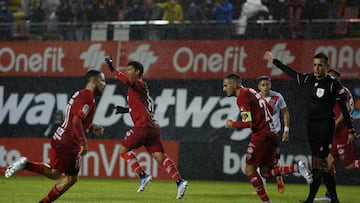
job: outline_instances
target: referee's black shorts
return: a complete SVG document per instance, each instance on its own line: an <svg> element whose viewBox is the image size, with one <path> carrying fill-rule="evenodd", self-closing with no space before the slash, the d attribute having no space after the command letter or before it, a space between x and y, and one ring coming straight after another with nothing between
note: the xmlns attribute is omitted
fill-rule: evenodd
<svg viewBox="0 0 360 203"><path fill-rule="evenodd" d="M307 127L308 140L313 157L314 156L322 158L326 158L328 156L330 149L330 145L332 142L332 140L335 128L335 123L333 119L325 119L321 120L308 120Z"/></svg>

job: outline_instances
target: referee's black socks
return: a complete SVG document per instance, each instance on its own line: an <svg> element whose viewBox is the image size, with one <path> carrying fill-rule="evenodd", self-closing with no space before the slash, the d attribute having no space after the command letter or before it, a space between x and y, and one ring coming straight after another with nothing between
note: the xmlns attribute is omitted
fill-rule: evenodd
<svg viewBox="0 0 360 203"><path fill-rule="evenodd" d="M323 170L322 174L324 181L324 182L329 193L331 198L331 203L335 203L339 202L337 195L336 188L336 184L334 176L330 173L332 172L328 170L324 171Z"/></svg>

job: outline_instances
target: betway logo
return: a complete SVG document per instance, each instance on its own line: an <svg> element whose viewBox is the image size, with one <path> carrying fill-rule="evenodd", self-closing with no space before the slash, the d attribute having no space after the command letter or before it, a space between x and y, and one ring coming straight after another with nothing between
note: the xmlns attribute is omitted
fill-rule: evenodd
<svg viewBox="0 0 360 203"><path fill-rule="evenodd" d="M64 72L64 68L62 66L62 61L65 56L62 47L47 47L39 53L36 52L24 53L23 52L17 53L10 47L2 47L0 50L0 72L8 72L12 71L19 72L31 72L35 73L52 71L52 73L59 72Z"/></svg>
<svg viewBox="0 0 360 203"><path fill-rule="evenodd" d="M237 149L233 151L230 145L224 145L223 156L223 173L225 174L232 175L236 174L240 171L244 174L246 174L245 170L245 166L246 154L239 154ZM289 154L285 156L283 155L280 156L279 163L280 163L285 166L286 165L291 165L295 162L301 160L305 161L305 164L310 168L311 161L311 157L307 155L301 154ZM300 176L297 172L293 175Z"/></svg>
<svg viewBox="0 0 360 203"><path fill-rule="evenodd" d="M238 115L236 103L233 98L216 96L211 96L206 99L202 96L196 96L189 98L187 89L179 89L165 88L155 99L155 117L163 127L175 124L176 127L185 127L187 124L194 128L208 127L217 128L224 127L226 119L230 117L234 118ZM69 95L62 93L42 93L38 94L30 93L25 93L22 97L17 93L10 93L7 99L5 96L5 88L0 85L0 124L7 122L8 124L15 125L22 121L29 125L49 124L51 119L52 113L59 109L63 111L68 101ZM117 115L113 112L109 115L108 113L113 105L126 105L126 99L124 96L115 94L116 86L108 84L99 102L95 116L94 123L105 126L113 125L121 121L129 126L133 125L131 120L129 114Z"/></svg>

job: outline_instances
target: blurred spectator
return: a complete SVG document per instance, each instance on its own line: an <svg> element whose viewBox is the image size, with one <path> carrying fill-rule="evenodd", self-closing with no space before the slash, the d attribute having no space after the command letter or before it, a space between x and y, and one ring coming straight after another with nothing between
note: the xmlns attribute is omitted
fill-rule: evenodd
<svg viewBox="0 0 360 203"><path fill-rule="evenodd" d="M153 20L161 20L163 16L163 11L160 7L156 6L156 4L158 0L149 0L145 3L148 8L146 16L146 20L152 21ZM149 24L147 25L146 26L146 33L144 37L148 40L160 40L161 38L161 25L157 25Z"/></svg>
<svg viewBox="0 0 360 203"><path fill-rule="evenodd" d="M239 22L236 24L235 29L235 34L238 35L242 36L245 35L247 27L248 21L248 19L253 18L260 15L262 16L266 16L264 15L269 13L269 12L268 8L264 5L263 5L261 0L248 0L242 4L241 14L240 15Z"/></svg>
<svg viewBox="0 0 360 203"><path fill-rule="evenodd" d="M288 0L271 0L266 2L266 4L269 10L269 19L272 19L277 21L277 23L273 24L272 25L271 30L269 30L270 34L271 34L271 38L278 39L290 39L291 37L291 32L289 32L289 21L288 23L289 17L289 10L290 8Z"/></svg>
<svg viewBox="0 0 360 203"><path fill-rule="evenodd" d="M212 11L213 7L214 7L212 3L212 0L205 0L205 3L203 4L203 8L205 16L207 20L215 20L215 17Z"/></svg>
<svg viewBox="0 0 360 203"><path fill-rule="evenodd" d="M187 28L186 33L186 38L189 39L199 39L203 38L204 33L204 29L207 24L202 22L203 21L207 20L204 10L202 6L199 2L199 0L192 0L187 11L186 19L192 22L189 23L191 24L186 24Z"/></svg>
<svg viewBox="0 0 360 203"><path fill-rule="evenodd" d="M48 13L47 26L47 40L58 40L59 38L58 20L56 13L56 10L50 10L49 15Z"/></svg>
<svg viewBox="0 0 360 203"><path fill-rule="evenodd" d="M143 22L146 18L146 12L147 12L141 3L140 0L133 0L131 3L130 7L125 11L124 18L125 21L139 21L143 20ZM130 40L143 40L144 38L144 32L145 26L143 25L131 25L130 27L130 31L129 36L130 34Z"/></svg>
<svg viewBox="0 0 360 203"><path fill-rule="evenodd" d="M14 20L12 12L8 9L7 2L5 1L0 1L0 9L1 7L0 14L0 25L1 23L0 27L0 40L6 41L7 40L11 40L13 35L13 26ZM1 24L3 23L5 24Z"/></svg>
<svg viewBox="0 0 360 203"><path fill-rule="evenodd" d="M87 14L87 7L86 9L87 2L86 4L84 0L83 0L76 1L76 2L74 10L74 22L75 20L77 27L76 25L75 34L75 38L77 41L90 40L91 26L89 23L88 17Z"/></svg>
<svg viewBox="0 0 360 203"><path fill-rule="evenodd" d="M69 0L61 0L61 4L58 8L56 12L57 18L58 16L59 26L59 36L60 40L74 40L74 31L73 24L72 26L74 16L72 10L72 8L69 2Z"/></svg>
<svg viewBox="0 0 360 203"><path fill-rule="evenodd" d="M302 24L298 21L301 20L302 13L304 9L305 0L291 0L289 3L289 26L291 34L291 38L294 39L299 39L304 38L304 34L302 31Z"/></svg>
<svg viewBox="0 0 360 203"><path fill-rule="evenodd" d="M163 10L163 15L162 20L170 21L170 25L166 25L164 36L165 39L178 39L182 36L179 36L180 31L179 33L180 25L176 25L171 22L177 21L181 21L184 19L182 6L178 3L178 0L168 0L162 3L156 3L156 7L157 6Z"/></svg>
<svg viewBox="0 0 360 203"><path fill-rule="evenodd" d="M149 0L147 3L147 4L150 3L150 5L147 5L148 7L146 18L148 20L161 20L163 17L163 9L159 8L161 7L156 6L157 0Z"/></svg>
<svg viewBox="0 0 360 203"><path fill-rule="evenodd" d="M207 20L204 10L202 6L199 1L200 0L192 0L189 6L187 13L187 18L185 19L192 21L202 21Z"/></svg>
<svg viewBox="0 0 360 203"><path fill-rule="evenodd" d="M146 12L147 12L143 6L142 4L141 6L141 1L139 0L133 0L131 3L131 4L127 10L125 11L124 16L124 20L126 21L130 21L145 20L146 16Z"/></svg>
<svg viewBox="0 0 360 203"><path fill-rule="evenodd" d="M60 0L44 0L40 1L42 2L42 9L45 11L50 11L50 12L54 11L59 7L61 3Z"/></svg>
<svg viewBox="0 0 360 203"><path fill-rule="evenodd" d="M214 8L212 10L213 13L217 22L216 30L214 32L214 37L217 39L229 39L230 36L232 32L233 9L233 5L228 1L230 0L216 0L214 4L215 4Z"/></svg>
<svg viewBox="0 0 360 203"><path fill-rule="evenodd" d="M179 21L183 20L184 16L183 15L183 11L182 7L178 2L178 0L168 0L162 3L156 3L156 7L157 6L163 10L163 15L162 20L171 21L171 22L175 21Z"/></svg>
<svg viewBox="0 0 360 203"><path fill-rule="evenodd" d="M117 21L118 19L118 13L119 7L118 9L114 1L115 0L103 0L101 5L103 13L105 14L103 19L100 20L103 21Z"/></svg>
<svg viewBox="0 0 360 203"><path fill-rule="evenodd" d="M46 13L45 12L42 8L42 5L40 0L36 0L30 11L29 19L30 23L30 39L33 40L42 40L44 39L44 35L46 32L45 17Z"/></svg>
<svg viewBox="0 0 360 203"><path fill-rule="evenodd" d="M331 0L306 0L305 2L305 6L302 18L310 20L310 24L308 25L312 27L310 29L306 28L304 29L312 32L307 33L307 37L317 39L324 39L331 38L332 36L332 30L328 23L324 22L312 22L312 20L330 19L329 18L329 13L331 12L330 8Z"/></svg>

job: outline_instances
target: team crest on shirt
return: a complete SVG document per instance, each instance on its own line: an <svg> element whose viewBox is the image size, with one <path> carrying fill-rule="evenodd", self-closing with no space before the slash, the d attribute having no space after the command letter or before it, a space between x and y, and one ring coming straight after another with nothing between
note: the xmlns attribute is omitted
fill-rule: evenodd
<svg viewBox="0 0 360 203"><path fill-rule="evenodd" d="M86 116L87 114L89 109L89 105L87 104L85 104L82 109L82 114L83 112Z"/></svg>
<svg viewBox="0 0 360 203"><path fill-rule="evenodd" d="M316 92L316 96L319 97L319 98L324 96L325 90L326 89L321 88L317 88Z"/></svg>

